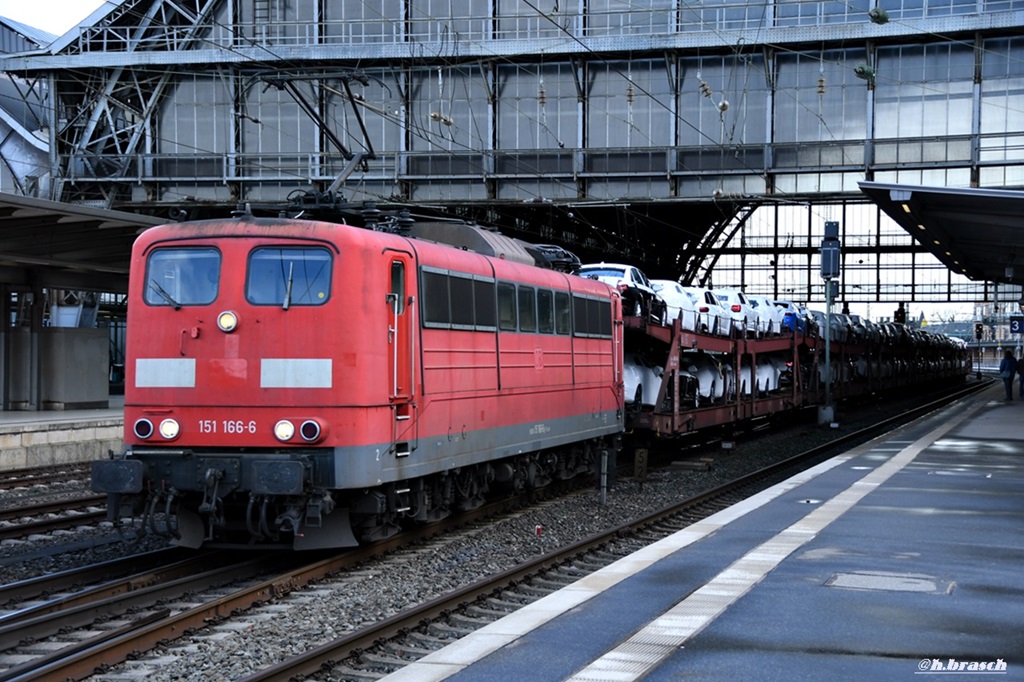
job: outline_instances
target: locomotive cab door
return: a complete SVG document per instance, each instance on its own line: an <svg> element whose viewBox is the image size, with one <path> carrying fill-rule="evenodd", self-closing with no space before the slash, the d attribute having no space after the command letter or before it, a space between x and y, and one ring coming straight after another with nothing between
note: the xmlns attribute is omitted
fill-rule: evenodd
<svg viewBox="0 0 1024 682"><path fill-rule="evenodd" d="M389 373L389 398L394 414L394 450L397 457L409 456L415 448L417 426L415 396L416 349L415 344L415 297L409 293L413 270L411 257L406 253L392 254L389 263L389 285L386 301L388 313Z"/></svg>

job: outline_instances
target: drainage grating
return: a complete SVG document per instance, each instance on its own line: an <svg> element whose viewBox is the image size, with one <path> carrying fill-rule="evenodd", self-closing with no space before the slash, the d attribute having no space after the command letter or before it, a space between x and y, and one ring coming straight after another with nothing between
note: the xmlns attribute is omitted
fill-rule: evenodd
<svg viewBox="0 0 1024 682"><path fill-rule="evenodd" d="M834 574L825 582L825 586L852 589L948 594L952 592L955 582L943 580L928 575L881 572L852 572Z"/></svg>

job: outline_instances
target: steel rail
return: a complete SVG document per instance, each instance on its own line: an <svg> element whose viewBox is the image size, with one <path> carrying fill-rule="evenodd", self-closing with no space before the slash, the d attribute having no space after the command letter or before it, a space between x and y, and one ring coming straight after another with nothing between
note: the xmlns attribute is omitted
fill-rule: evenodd
<svg viewBox="0 0 1024 682"><path fill-rule="evenodd" d="M69 478L82 476L89 477L90 473L90 462L80 462L63 465L55 465L43 467L8 470L0 474L0 490L8 490L12 488L46 484L65 480Z"/></svg>
<svg viewBox="0 0 1024 682"><path fill-rule="evenodd" d="M15 646L19 640L29 636L39 638L51 635L67 626L82 622L90 622L89 617L103 616L136 606L145 606L165 597L167 591L182 593L190 591L192 584L204 584L206 578L222 578L226 567L230 567L237 563L237 558L227 551L183 558L168 563L171 553L153 558L157 563L149 568L139 568L134 574L108 581L53 599L49 599L0 616L0 651ZM59 589L60 584L69 585L65 578L47 587ZM52 631L46 632L46 622L54 626ZM73 617L81 612L86 612L84 619ZM210 565L219 566L215 572L208 569ZM71 579L81 577L76 573Z"/></svg>
<svg viewBox="0 0 1024 682"><path fill-rule="evenodd" d="M238 563L220 564L220 555L214 556L201 555L180 562L166 569L138 577L141 587L132 590L131 580L119 582L110 594L102 586L93 590L86 590L84 594L68 597L66 605L60 601L42 606L39 611L29 608L23 618L15 613L0 626L0 650L12 649L25 640L51 637L70 627L82 627L90 625L102 617L123 614L134 608L149 608L164 599L178 599L185 595L238 580L249 579L253 574L275 568L274 559L261 556ZM0 680L5 679L0 672Z"/></svg>
<svg viewBox="0 0 1024 682"><path fill-rule="evenodd" d="M183 557L188 551L174 547L162 549L85 566L0 585L0 605L6 605L39 597L43 595L70 591L80 586L112 580L169 564Z"/></svg>
<svg viewBox="0 0 1024 682"><path fill-rule="evenodd" d="M35 534L43 534L58 530L68 529L101 521L105 519L107 515L106 509L101 511L87 511L24 523L19 523L0 527L0 541L10 539L20 538ZM7 520L45 513L67 512L85 500L90 507L93 497L79 498L14 510L7 510L8 516ZM57 511L38 511L45 508L53 508Z"/></svg>
<svg viewBox="0 0 1024 682"><path fill-rule="evenodd" d="M35 504L27 506L7 508L0 510L0 521L8 521L21 518L33 517L48 514L65 512L70 508L77 508L93 506L106 506L107 495L87 495L63 500Z"/></svg>

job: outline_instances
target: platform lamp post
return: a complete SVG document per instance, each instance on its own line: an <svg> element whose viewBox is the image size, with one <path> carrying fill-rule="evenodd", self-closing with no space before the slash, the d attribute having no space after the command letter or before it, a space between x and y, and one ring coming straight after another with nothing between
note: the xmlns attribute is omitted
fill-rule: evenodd
<svg viewBox="0 0 1024 682"><path fill-rule="evenodd" d="M821 259L821 276L825 283L826 303L825 330L824 340L825 344L825 389L824 404L818 408L818 424L828 424L835 429L838 425L834 420L834 409L831 392L832 375L831 360L831 331L832 309L837 287L836 279L840 274L840 261L841 247L839 237L839 221L826 221L824 225L825 235L820 249Z"/></svg>

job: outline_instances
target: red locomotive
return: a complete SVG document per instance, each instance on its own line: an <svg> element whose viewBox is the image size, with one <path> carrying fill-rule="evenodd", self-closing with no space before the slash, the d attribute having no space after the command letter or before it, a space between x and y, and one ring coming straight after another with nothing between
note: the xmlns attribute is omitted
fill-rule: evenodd
<svg viewBox="0 0 1024 682"><path fill-rule="evenodd" d="M335 224L248 216L167 225L144 231L134 246L131 267L125 394L125 453L93 465L93 488L110 495L111 516L142 515L147 527L171 533L180 545L224 544L289 546L299 549L346 546L391 535L408 522L428 522L481 504L490 491L523 489L594 470L597 449L614 447L623 428L622 321L619 295L604 284L546 268L517 243L469 226L437 228L491 244L493 256L398 234Z"/></svg>

